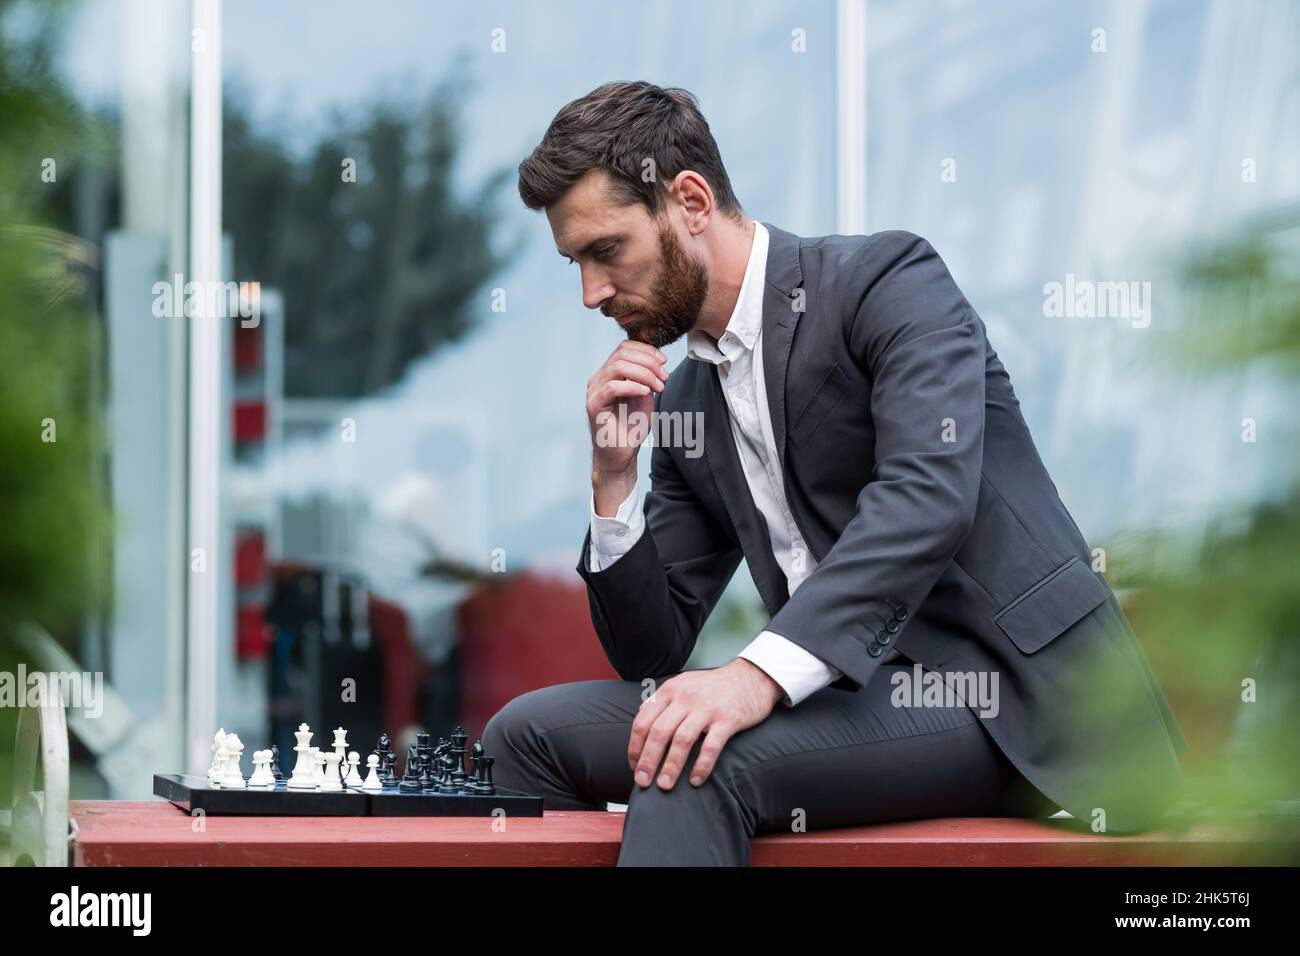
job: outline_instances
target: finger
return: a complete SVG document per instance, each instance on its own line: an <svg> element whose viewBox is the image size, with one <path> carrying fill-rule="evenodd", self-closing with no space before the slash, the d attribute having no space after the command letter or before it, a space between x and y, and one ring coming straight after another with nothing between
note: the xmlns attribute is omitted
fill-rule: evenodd
<svg viewBox="0 0 1300 956"><path fill-rule="evenodd" d="M607 380L616 380L620 377L641 382L653 388L658 391L662 391L664 387L662 377L655 371L641 364L621 360L617 360L607 364Z"/></svg>
<svg viewBox="0 0 1300 956"><path fill-rule="evenodd" d="M611 355L606 364L621 360L634 362L644 366L655 374L666 379L668 374L666 366L667 356L659 350L645 344L628 339L624 344L631 346L641 346L641 348L616 349Z"/></svg>
<svg viewBox="0 0 1300 956"><path fill-rule="evenodd" d="M643 750L646 737L659 715L670 703L669 698L663 695L661 687L659 692L644 700L632 724L629 742L628 753L629 767L634 770Z"/></svg>
<svg viewBox="0 0 1300 956"><path fill-rule="evenodd" d="M658 785L665 790L671 789L675 784L681 771L689 757L694 744L709 725L710 719L706 713L695 711L682 721L672 737L672 743L658 776Z"/></svg>
<svg viewBox="0 0 1300 956"><path fill-rule="evenodd" d="M665 354L657 348L646 343L631 339L621 341L611 354L611 358L617 356L624 357L628 354L640 354L663 363L668 359Z"/></svg>
<svg viewBox="0 0 1300 956"><path fill-rule="evenodd" d="M690 783L694 786L701 786L712 773L718 757L733 734L731 727L724 722L715 721L710 727L691 770Z"/></svg>
<svg viewBox="0 0 1300 956"><path fill-rule="evenodd" d="M673 704L663 711L654 722L646 736L644 746L639 757L634 774L637 784L644 787L649 786L669 744L680 723L689 715L688 709L682 705Z"/></svg>
<svg viewBox="0 0 1300 956"><path fill-rule="evenodd" d="M642 383L623 380L617 380L608 382L596 389L592 396L596 406L595 411L607 408L620 398L644 396L650 394L651 389Z"/></svg>

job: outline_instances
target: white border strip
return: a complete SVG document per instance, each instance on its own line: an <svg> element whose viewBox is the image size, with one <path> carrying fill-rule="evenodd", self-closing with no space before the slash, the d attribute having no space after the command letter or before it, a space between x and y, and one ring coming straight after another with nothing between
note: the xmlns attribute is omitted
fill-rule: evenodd
<svg viewBox="0 0 1300 956"><path fill-rule="evenodd" d="M837 209L837 232L846 236L866 233L867 121L866 0L837 0L836 21L836 59Z"/></svg>
<svg viewBox="0 0 1300 956"><path fill-rule="evenodd" d="M189 771L199 771L210 760L209 745L216 721L219 587L226 557L221 549L219 495L222 403L221 388L222 363L220 318L205 314L211 296L199 296L205 305L197 311L190 327L189 404L189 548L186 557L189 581L186 676L186 761ZM221 0L192 0L191 152L190 282L207 283L221 279L221 154L222 150L221 31ZM194 571L195 549L202 549L203 571Z"/></svg>

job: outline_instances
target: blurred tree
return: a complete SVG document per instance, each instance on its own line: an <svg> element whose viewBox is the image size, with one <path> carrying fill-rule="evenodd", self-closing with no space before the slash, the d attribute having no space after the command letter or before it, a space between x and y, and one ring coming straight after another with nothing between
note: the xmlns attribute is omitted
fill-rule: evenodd
<svg viewBox="0 0 1300 956"><path fill-rule="evenodd" d="M0 32L0 352L4 365L0 380L0 497L4 518L0 525L0 671L14 672L22 657L14 641L16 625L35 622L70 647L82 614L103 602L108 521L102 452L101 395L97 394L99 329L88 301L88 277L96 266L97 250L56 226L59 190L78 161L103 141L95 122L81 113L51 68L51 40L57 33L59 6L26 7L22 32ZM0 791L8 806L17 709L0 707ZM0 22L8 22L14 2L0 0Z"/></svg>
<svg viewBox="0 0 1300 956"><path fill-rule="evenodd" d="M282 290L286 305L286 394L295 397L352 397L372 394L399 380L412 362L466 335L487 302L476 297L481 286L519 247L494 252L491 239L501 216L494 202L511 171L496 170L477 188L463 194L453 179L460 146L456 106L465 100L464 81L448 78L418 107L383 99L349 113L338 111L322 136L298 150L282 130L259 130L251 119L242 93L231 88L225 100L223 214L225 229L233 236L237 277Z"/></svg>

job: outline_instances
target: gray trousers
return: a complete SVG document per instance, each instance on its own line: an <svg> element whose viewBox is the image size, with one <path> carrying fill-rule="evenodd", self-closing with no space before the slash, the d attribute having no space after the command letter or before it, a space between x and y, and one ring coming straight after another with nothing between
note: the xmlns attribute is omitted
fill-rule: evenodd
<svg viewBox="0 0 1300 956"><path fill-rule="evenodd" d="M482 738L485 751L496 758L492 773L498 785L543 796L546 809L601 810L607 802L628 804L618 865L748 865L751 837L760 832L813 830L900 820L953 816L1048 817L1058 810L1010 764L969 707L895 707L891 702L891 674L913 665L902 657L882 665L867 685L855 692L825 687L791 709L780 703L766 720L733 736L724 747L709 778L697 788L688 779L701 741L697 741L673 788L664 792L654 777L647 788L636 785L628 760L629 731L643 699L640 682L599 679L555 685L516 697L491 718Z"/></svg>

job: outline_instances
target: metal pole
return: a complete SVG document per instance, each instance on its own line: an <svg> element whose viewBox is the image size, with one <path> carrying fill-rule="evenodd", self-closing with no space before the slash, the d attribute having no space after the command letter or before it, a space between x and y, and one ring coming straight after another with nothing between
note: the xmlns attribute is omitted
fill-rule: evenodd
<svg viewBox="0 0 1300 956"><path fill-rule="evenodd" d="M837 56L836 60L837 232L846 235L864 234L867 230L866 210L867 150L866 0L837 0L836 33Z"/></svg>
<svg viewBox="0 0 1300 956"><path fill-rule="evenodd" d="M196 772L208 762L208 745L216 722L219 587L226 556L221 552L219 496L222 394L221 316L212 314L216 296L202 294L190 328L189 405L189 546L186 709L187 769ZM221 0L193 0L192 8L190 280L202 291L221 279L222 98L221 93Z"/></svg>

